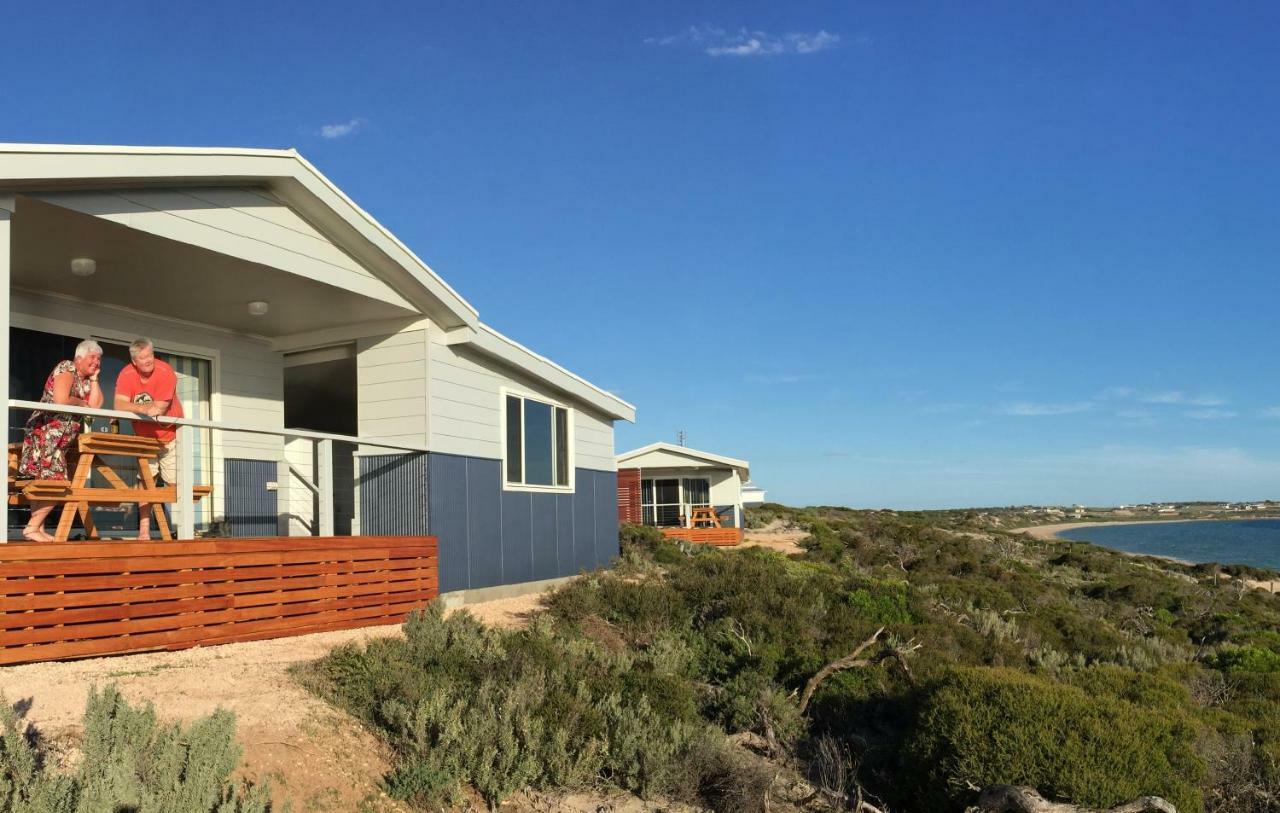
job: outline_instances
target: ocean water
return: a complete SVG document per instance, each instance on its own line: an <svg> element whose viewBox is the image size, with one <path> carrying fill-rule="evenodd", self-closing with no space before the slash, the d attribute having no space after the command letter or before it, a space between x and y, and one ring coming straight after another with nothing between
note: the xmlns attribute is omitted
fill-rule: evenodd
<svg viewBox="0 0 1280 813"><path fill-rule="evenodd" d="M1246 521L1232 520L1192 522L1166 522L1147 524L1138 523L1091 527L1086 525L1058 532L1058 538L1085 541L1125 552L1172 557L1195 562L1215 562L1225 564L1243 564L1280 570L1280 519L1259 519Z"/></svg>

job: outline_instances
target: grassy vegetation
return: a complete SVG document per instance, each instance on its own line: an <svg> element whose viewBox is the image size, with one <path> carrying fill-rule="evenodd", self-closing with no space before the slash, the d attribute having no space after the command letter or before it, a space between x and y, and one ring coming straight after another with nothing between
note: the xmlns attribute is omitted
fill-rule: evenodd
<svg viewBox="0 0 1280 813"><path fill-rule="evenodd" d="M805 555L790 558L760 549L722 550L667 543L646 528L623 527L623 558L615 570L589 574L552 595L547 611L521 632L488 630L465 614L423 613L406 625L405 636L337 650L306 674L314 689L355 713L388 740L398 757L389 790L425 809L446 804L469 785L494 805L519 788L621 787L646 797L689 801L717 810L761 810L769 793L776 811L788 803L844 809L861 793L888 811L962 811L979 787L997 783L1032 784L1051 797L1089 805L1113 805L1146 793L1166 796L1182 811L1257 813L1280 810L1280 598L1215 578L1212 570L1120 555L1084 543L1035 540L973 525L964 514L899 515L770 505L762 513L806 528ZM821 682L803 715L798 700L812 676L884 627L858 664Z"/></svg>
<svg viewBox="0 0 1280 813"><path fill-rule="evenodd" d="M151 707L133 707L111 686L102 692L91 691L86 708L81 758L76 769L62 772L53 767L37 736L23 729L9 704L0 695L0 813L169 813L176 810L197 813L270 813L270 788L237 783L230 779L241 755L234 738L234 717L221 710L186 727L158 724Z"/></svg>

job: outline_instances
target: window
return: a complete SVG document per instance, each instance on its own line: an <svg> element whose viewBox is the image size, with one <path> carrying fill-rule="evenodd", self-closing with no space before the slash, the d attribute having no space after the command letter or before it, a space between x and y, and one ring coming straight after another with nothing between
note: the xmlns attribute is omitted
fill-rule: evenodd
<svg viewBox="0 0 1280 813"><path fill-rule="evenodd" d="M505 400L505 456L506 484L542 488L569 488L571 484L571 471L569 429L569 410L562 406L517 395L506 395Z"/></svg>
<svg viewBox="0 0 1280 813"><path fill-rule="evenodd" d="M686 523L693 507L710 507L709 478L656 478L641 480L642 524L660 527L680 527Z"/></svg>

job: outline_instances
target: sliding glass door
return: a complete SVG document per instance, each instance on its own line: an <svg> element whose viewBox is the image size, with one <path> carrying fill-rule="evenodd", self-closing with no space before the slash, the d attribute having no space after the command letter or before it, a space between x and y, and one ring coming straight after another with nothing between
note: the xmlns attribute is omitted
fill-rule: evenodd
<svg viewBox="0 0 1280 813"><path fill-rule="evenodd" d="M642 520L644 524L659 527L679 527L685 525L693 507L710 507L709 478L651 478L641 480Z"/></svg>

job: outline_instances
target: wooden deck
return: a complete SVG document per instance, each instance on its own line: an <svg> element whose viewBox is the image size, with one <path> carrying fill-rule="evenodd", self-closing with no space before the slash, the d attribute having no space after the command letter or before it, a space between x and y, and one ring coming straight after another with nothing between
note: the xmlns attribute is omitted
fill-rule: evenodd
<svg viewBox="0 0 1280 813"><path fill-rule="evenodd" d="M437 543L435 537L303 537L293 538L219 539L169 542L35 543L0 544L0 664L68 659L254 640L399 622L438 593Z"/></svg>
<svg viewBox="0 0 1280 813"><path fill-rule="evenodd" d="M661 528L664 537L682 539L690 542L722 546L734 546L740 544L743 540L743 531L739 528L725 527L719 528L712 527L708 528Z"/></svg>

